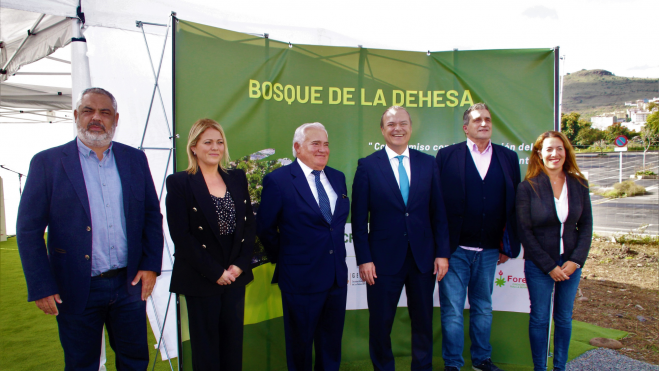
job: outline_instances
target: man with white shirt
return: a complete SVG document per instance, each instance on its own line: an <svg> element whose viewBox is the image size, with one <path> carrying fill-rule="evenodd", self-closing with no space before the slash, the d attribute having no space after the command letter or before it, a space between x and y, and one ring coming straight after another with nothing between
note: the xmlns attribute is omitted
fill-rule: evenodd
<svg viewBox="0 0 659 371"><path fill-rule="evenodd" d="M315 346L315 370L335 371L339 369L341 357L341 344L345 315L348 276L344 238L345 225L350 208L344 173L327 166L330 151L327 131L320 122L301 125L295 132L292 151L297 160L266 175L264 179L260 206L257 213L257 234L271 260L277 264L272 283L278 283L282 294L282 300L288 371L310 371L312 367L312 346Z"/></svg>
<svg viewBox="0 0 659 371"><path fill-rule="evenodd" d="M519 254L520 244L516 235L515 195L520 179L520 171L517 153L491 142L492 130L492 119L488 107L481 102L466 110L463 116L463 130L468 140L439 150L436 159L440 174L442 190L448 217L451 255L448 272L439 285L442 329L442 354L446 371L458 371L464 364L463 354L464 338L463 311L467 294L470 302L470 332L472 368L481 371L500 371L491 361L492 348L489 341L492 321L492 292L496 266Z"/></svg>
<svg viewBox="0 0 659 371"><path fill-rule="evenodd" d="M402 107L394 106L387 109L382 116L380 125L386 144L385 148L359 160L353 184L352 225L353 241L361 278L367 282L367 298L369 310L369 348L374 370L394 370L395 364L390 337L397 306L403 287L405 287L412 328L412 370L431 370L433 339L432 322L435 279L441 281L448 269L449 248L448 231L437 165L432 156L407 147L413 129L410 114Z"/></svg>

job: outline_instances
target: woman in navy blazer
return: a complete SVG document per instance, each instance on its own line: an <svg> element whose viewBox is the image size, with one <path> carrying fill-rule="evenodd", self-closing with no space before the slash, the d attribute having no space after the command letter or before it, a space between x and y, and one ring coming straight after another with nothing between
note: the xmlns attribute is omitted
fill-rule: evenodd
<svg viewBox="0 0 659 371"><path fill-rule="evenodd" d="M572 310L583 266L587 258L592 238L592 213L588 182L578 167L573 148L565 135L559 132L549 131L539 136L534 144L525 180L519 185L516 199L518 234L524 248L525 272L531 305L529 334L535 371L544 371L547 367L547 355L552 294L554 289L553 313L555 322L554 339L554 370L565 370L571 333Z"/></svg>
<svg viewBox="0 0 659 371"><path fill-rule="evenodd" d="M255 239L255 219L252 209L245 173L241 170L227 170L229 155L224 131L218 123L209 119L200 119L190 129L187 148L189 163L187 170L170 175L167 179L166 209L170 234L175 245L175 258L169 291L185 295L187 308L194 370L242 370L242 358L245 285L253 280L251 262Z"/></svg>

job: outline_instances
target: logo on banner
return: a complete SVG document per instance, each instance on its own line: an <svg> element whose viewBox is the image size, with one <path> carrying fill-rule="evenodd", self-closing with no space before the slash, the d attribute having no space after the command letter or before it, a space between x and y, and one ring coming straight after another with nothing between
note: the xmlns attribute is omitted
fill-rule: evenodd
<svg viewBox="0 0 659 371"><path fill-rule="evenodd" d="M495 278L495 285L499 287L503 287L510 283L509 287L512 288L527 289L526 280L524 276L519 277L513 275L509 275L504 278L504 274L501 269L499 272L499 278Z"/></svg>
<svg viewBox="0 0 659 371"><path fill-rule="evenodd" d="M364 285L367 283L361 279L359 272L353 272L351 273L350 274L350 284L353 286L357 286Z"/></svg>

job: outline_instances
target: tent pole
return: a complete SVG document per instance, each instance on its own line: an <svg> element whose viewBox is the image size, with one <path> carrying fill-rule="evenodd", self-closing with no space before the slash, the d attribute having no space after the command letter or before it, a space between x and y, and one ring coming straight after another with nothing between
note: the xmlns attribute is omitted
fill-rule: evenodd
<svg viewBox="0 0 659 371"><path fill-rule="evenodd" d="M16 56L21 50L27 41L29 37L33 35L36 28L43 19L45 16L45 14L41 14L32 27L28 30L28 34L24 38L19 46L14 52L11 57L10 57L2 68L2 73L7 73L7 69L10 64Z"/></svg>
<svg viewBox="0 0 659 371"><path fill-rule="evenodd" d="M81 31L82 23L79 18L71 21L72 32L71 53L71 66L72 88L72 109L77 110L76 106L80 93L86 89L91 87L91 83L89 61L87 55L87 47L86 40L83 36ZM74 133L76 133L76 129L74 125Z"/></svg>

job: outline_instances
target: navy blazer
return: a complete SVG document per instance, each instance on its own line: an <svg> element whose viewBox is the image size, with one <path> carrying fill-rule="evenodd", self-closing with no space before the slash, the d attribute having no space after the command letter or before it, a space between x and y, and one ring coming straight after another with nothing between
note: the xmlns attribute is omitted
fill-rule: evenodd
<svg viewBox="0 0 659 371"><path fill-rule="evenodd" d="M438 257L446 258L450 257L447 220L440 185L440 175L433 157L413 149L409 149L411 178L407 207L404 202L389 159L385 150L385 148L359 160L353 184L352 229L354 246L358 265L373 262L378 273L389 275L397 273L401 268L407 254L408 242L419 270L424 273L434 270L434 260Z"/></svg>
<svg viewBox="0 0 659 371"><path fill-rule="evenodd" d="M450 243L451 253L458 248L466 204L466 186L465 182L466 160L469 155L466 141L439 149L436 159L439 168L442 190L446 207L449 226ZM515 205L517 187L521 180L519 164L517 153L505 147L492 143L493 155L496 154L504 174L506 195L506 223L501 252L510 257L515 258L520 254L520 244L517 234L516 212Z"/></svg>
<svg viewBox="0 0 659 371"><path fill-rule="evenodd" d="M243 286L253 280L251 262L255 240L255 218L252 210L246 177L244 171L236 169L225 172L220 169L220 174L234 202L236 214L236 227L233 234L233 240L230 246L222 245L215 206L201 171L192 174L182 171L168 176L166 183L168 192L166 198L167 219L171 237L175 246L175 259L169 291L180 294L195 296L208 296L221 294L226 286L218 285L217 281L231 264L239 267L244 272L230 285Z"/></svg>
<svg viewBox="0 0 659 371"><path fill-rule="evenodd" d="M344 173L326 166L324 172L337 196L336 204L331 223L325 220L314 197L309 184L297 160L289 165L279 168L264 177L260 206L257 213L257 234L271 260L277 264L272 283L278 283L281 290L297 294L321 292L330 289L335 282L340 287L346 287L348 278L344 233L350 207Z"/></svg>
<svg viewBox="0 0 659 371"><path fill-rule="evenodd" d="M33 301L59 293L63 303L58 305L58 310L63 313L81 314L86 305L90 289L92 258L92 237L93 229L87 192L79 156L77 143L75 139L69 143L40 152L33 157L19 207L17 222L17 241L28 289L28 301ZM158 199L145 154L141 151L113 141L112 148L121 181L126 224L127 252L127 288L130 295L140 295L142 282L135 286L130 285L138 270L148 270L160 274L162 262L163 242L162 217ZM47 245L44 240L44 230L48 226Z"/></svg>
<svg viewBox="0 0 659 371"><path fill-rule="evenodd" d="M519 185L517 196L517 217L519 236L524 247L524 258L530 260L540 269L547 274L556 267L560 257L560 234L561 224L558 218L552 189L549 178L546 174L542 173L533 179L533 188L527 179ZM592 208L587 180L582 185L579 180L566 174L566 178L568 189L568 215L564 225L563 237L564 247L564 257L568 260L583 266L587 258L591 244L593 227Z"/></svg>

